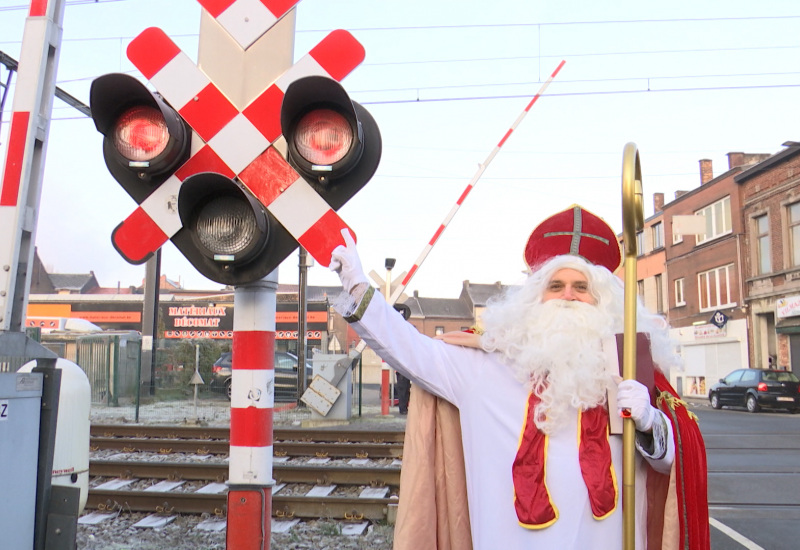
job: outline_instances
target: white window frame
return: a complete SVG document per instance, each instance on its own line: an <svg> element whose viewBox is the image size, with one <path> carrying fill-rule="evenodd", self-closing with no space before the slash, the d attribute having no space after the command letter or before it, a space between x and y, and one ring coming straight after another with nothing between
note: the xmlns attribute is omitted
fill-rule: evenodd
<svg viewBox="0 0 800 550"><path fill-rule="evenodd" d="M791 204L786 205L786 220L787 234L788 252L790 267L795 267L800 266L800 202L796 202ZM796 220L792 219L792 208L798 208L798 216Z"/></svg>
<svg viewBox="0 0 800 550"><path fill-rule="evenodd" d="M655 274L654 277L656 297L656 309L657 313L664 313L664 307L662 279L662 274Z"/></svg>
<svg viewBox="0 0 800 550"><path fill-rule="evenodd" d="M675 297L675 306L686 306L684 287L684 278L679 278L674 281Z"/></svg>
<svg viewBox="0 0 800 550"><path fill-rule="evenodd" d="M764 275L772 272L771 237L769 215L767 213L752 217L753 223L753 232L755 243L755 263L757 275ZM761 232L760 226L762 221L766 223L765 232ZM767 265L763 265L766 261Z"/></svg>
<svg viewBox="0 0 800 550"><path fill-rule="evenodd" d="M665 247L664 237L663 223L659 222L652 225L652 238L653 250Z"/></svg>
<svg viewBox="0 0 800 550"><path fill-rule="evenodd" d="M697 245L710 241L732 232L732 222L730 206L730 197L729 195L695 212L695 215L705 216L706 220L706 227L711 230L711 236L708 233L696 235L696 242ZM723 219L718 219L720 212ZM721 223L721 229L717 229Z"/></svg>
<svg viewBox="0 0 800 550"><path fill-rule="evenodd" d="M636 234L637 250L637 256L643 256L646 252L645 248L645 244L644 231L640 231Z"/></svg>
<svg viewBox="0 0 800 550"><path fill-rule="evenodd" d="M698 294L698 301L699 311L712 311L736 306L736 303L731 301L731 295L733 291L731 280L731 276L734 271L734 264L732 263L702 272L697 272ZM720 281L723 277L726 282L727 296L721 296ZM707 304L703 304L703 289L705 288L709 299ZM711 278L709 274L714 273L714 284L712 289L710 282ZM711 299L712 295L715 299L712 303ZM705 275L705 283L703 278Z"/></svg>

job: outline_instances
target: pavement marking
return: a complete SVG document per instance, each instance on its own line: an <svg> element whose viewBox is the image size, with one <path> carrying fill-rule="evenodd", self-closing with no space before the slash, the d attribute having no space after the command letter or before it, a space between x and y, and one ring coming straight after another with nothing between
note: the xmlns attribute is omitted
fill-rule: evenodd
<svg viewBox="0 0 800 550"><path fill-rule="evenodd" d="M713 518L709 518L709 524L749 550L765 550L765 549L724 524Z"/></svg>

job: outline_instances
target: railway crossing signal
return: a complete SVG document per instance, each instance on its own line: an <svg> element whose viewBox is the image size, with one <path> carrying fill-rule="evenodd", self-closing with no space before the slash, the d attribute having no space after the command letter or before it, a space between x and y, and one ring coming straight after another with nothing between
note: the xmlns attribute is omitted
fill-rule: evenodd
<svg viewBox="0 0 800 550"><path fill-rule="evenodd" d="M103 155L109 171L131 197L140 203L168 178L189 158L191 135L190 128L177 112L166 104L160 96L150 91L138 80L126 74L107 74L93 81L90 92L90 102L92 115L96 128L103 136Z"/></svg>
<svg viewBox="0 0 800 550"><path fill-rule="evenodd" d="M338 209L367 183L376 170L380 159L382 144L378 126L368 111L359 104L352 101L339 83L331 79L318 76L311 76L296 80L287 88L282 105L280 117L282 131L288 146L287 159L290 164L334 209Z"/></svg>
<svg viewBox="0 0 800 550"><path fill-rule="evenodd" d="M230 285L245 284L267 276L300 244L323 266L329 265L331 251L341 243L341 229L348 227L335 212L369 181L376 169L382 152L378 125L365 109L352 101L338 82L363 60L364 49L346 30L333 31L296 64L289 68L243 109L236 108L221 91L160 29L150 28L138 35L128 47L128 57L159 90L153 94L134 78L107 74L93 82L92 108L96 126L103 135L109 170L140 206L112 232L114 248L130 263L143 263L170 238L197 270L211 280ZM117 118L139 103L146 106L152 118L159 118L161 137L167 141L169 151L156 154L154 136L135 133L151 127L144 124L128 124L127 140L147 150L130 159L113 146ZM288 146L288 162L275 146L284 133ZM196 145L188 153L192 136Z"/></svg>

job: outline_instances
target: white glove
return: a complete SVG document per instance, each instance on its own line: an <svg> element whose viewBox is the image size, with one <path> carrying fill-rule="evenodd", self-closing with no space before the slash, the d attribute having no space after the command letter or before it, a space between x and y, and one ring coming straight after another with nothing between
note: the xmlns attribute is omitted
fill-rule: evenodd
<svg viewBox="0 0 800 550"><path fill-rule="evenodd" d="M634 420L635 426L637 431L648 433L652 431L652 428L658 413L656 409L650 405L650 396L646 387L642 384L634 380L624 380L618 384L617 405L621 414L626 410L630 412L630 417Z"/></svg>
<svg viewBox="0 0 800 550"><path fill-rule="evenodd" d="M356 248L355 242L348 228L344 228L341 233L347 246L338 245L332 252L329 268L338 274L345 292L351 293L354 287L362 283L370 284L363 270Z"/></svg>

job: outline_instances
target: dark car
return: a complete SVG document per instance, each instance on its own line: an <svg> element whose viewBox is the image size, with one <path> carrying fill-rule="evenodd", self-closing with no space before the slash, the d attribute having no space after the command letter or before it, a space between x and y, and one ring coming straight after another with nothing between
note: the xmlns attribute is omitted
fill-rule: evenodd
<svg viewBox="0 0 800 550"><path fill-rule="evenodd" d="M274 396L276 402L287 402L297 400L297 370L298 360L297 356L289 352L275 351L274 356L275 384L275 392ZM210 390L225 393L229 400L231 396L232 352L223 352L212 366L212 377L210 383ZM310 382L314 372L311 363L306 362L306 387Z"/></svg>
<svg viewBox="0 0 800 550"><path fill-rule="evenodd" d="M719 409L725 406L746 407L749 412L758 412L761 408L788 409L793 412L800 412L800 398L799 381L796 375L789 371L758 369L740 369L732 372L711 387L709 391L709 398L712 408Z"/></svg>

